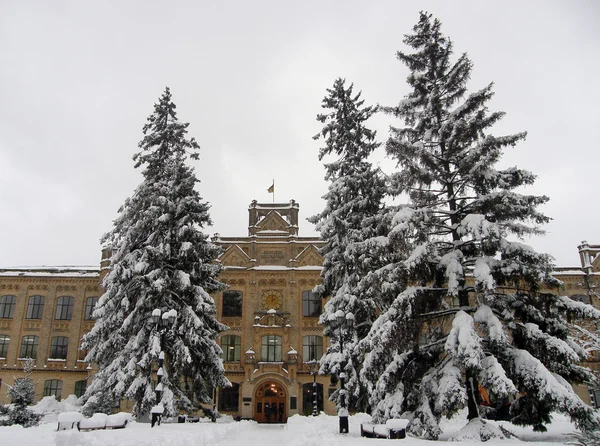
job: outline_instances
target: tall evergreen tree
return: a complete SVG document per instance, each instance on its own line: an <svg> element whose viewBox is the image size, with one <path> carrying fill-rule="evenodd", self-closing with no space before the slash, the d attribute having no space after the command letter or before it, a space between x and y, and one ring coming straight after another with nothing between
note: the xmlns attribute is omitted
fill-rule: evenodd
<svg viewBox="0 0 600 446"><path fill-rule="evenodd" d="M488 111L487 104L493 95L492 84L467 95L472 63L464 53L453 63L453 43L442 34L440 21L422 12L418 23L403 41L413 52L397 52L397 58L411 70L407 80L411 91L397 106L384 109L404 122L404 126L393 128L385 149L401 168L391 176L392 194L408 196L408 205L398 208L389 237L405 258L391 267L409 284L380 316L360 346L367 352L362 376L370 389L373 415L380 420L410 412L412 432L437 439L442 412L453 414L463 403L468 406L468 419L479 418L478 387L481 383L498 400L518 391L527 395L513 402L512 421L543 430L553 410L567 413L582 429L600 428L600 418L578 398L566 383L594 379L589 370L577 365L587 354L569 335L567 319L573 314L599 317L599 311L564 297L537 294L539 282L557 285L552 276L552 258L514 240L544 232L540 227L550 219L536 209L548 200L546 196L524 195L516 190L534 183L535 175L515 167L500 170L496 166L505 148L512 147L525 138L525 133L496 137L489 131L505 114Z"/></svg>
<svg viewBox="0 0 600 446"><path fill-rule="evenodd" d="M344 79L337 78L322 102L322 106L327 112L316 117L324 126L314 139L324 139L325 146L320 149L319 159L332 155L338 158L325 165L326 171L325 179L330 182L328 193L323 197L326 201L325 209L321 213L310 218L326 243L321 251L324 257L323 283L316 290L318 294L329 299L320 318L320 322L324 327L324 334L331 337L332 343L321 361L321 372L336 375L343 373L346 379L344 395L346 405L364 411L367 402L366 393L358 378L358 371L361 361L352 354L356 343L367 334L376 315L376 304L367 296L358 294L356 287L360 279L378 264L378 251L364 242L378 235L380 228L379 214L382 210L385 191L385 181L380 171L374 168L367 159L380 144L376 140L376 132L366 127L366 122L376 111L376 107L365 106L360 94L353 93L353 85L346 87ZM341 329L336 324L336 315L341 315L345 324ZM340 391L331 396L340 405Z"/></svg>
<svg viewBox="0 0 600 446"><path fill-rule="evenodd" d="M214 261L219 253L218 247L210 242L202 229L211 224L208 205L194 188L199 181L186 161L198 159L199 146L194 138L186 139L188 124L178 121L170 90L166 89L143 128L144 137L139 144L140 152L134 156L135 168L143 167L143 181L120 209L113 229L101 239L112 251L110 269L103 282L105 292L93 313L97 319L94 328L83 338L83 348L89 350L86 360L97 364L99 369L84 396L85 406L92 406L102 400L127 398L134 401L134 413L146 413L152 405L162 403L168 416L175 414L178 408L192 409L197 401L207 401L214 387L228 385L221 358L221 350L215 339L226 327L217 321L215 304L210 294L225 288L217 279L220 268ZM158 402L151 387L152 374L161 350L165 352L162 401ZM151 316L154 309L177 310L176 322L161 335Z"/></svg>

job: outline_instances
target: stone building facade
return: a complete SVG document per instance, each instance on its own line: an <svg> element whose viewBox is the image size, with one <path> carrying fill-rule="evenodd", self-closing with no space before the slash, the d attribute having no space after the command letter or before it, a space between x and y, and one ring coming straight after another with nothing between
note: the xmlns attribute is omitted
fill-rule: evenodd
<svg viewBox="0 0 600 446"><path fill-rule="evenodd" d="M7 393L7 385L13 384L15 379L23 376L23 358L30 357L36 360L33 378L36 383L36 395L39 400L45 395L56 395L64 397L73 394L80 396L85 390L92 368L83 361L86 352L79 350L82 335L92 329L94 322L90 313L102 292L99 282L100 267L60 267L48 268L0 268L0 403L10 402Z"/></svg>
<svg viewBox="0 0 600 446"><path fill-rule="evenodd" d="M298 204L293 201L283 204L261 204L253 201L249 207L248 236L235 238L215 236L214 241L223 247L224 252L220 258L224 268L220 279L230 287L217 297L218 316L230 329L221 337L227 377L233 384L232 388L219 390L218 407L222 412L230 411L244 418L251 418L261 421L274 420L275 413L283 419L298 413L311 414L313 406L313 379L316 377L318 408L334 414L335 408L328 398L331 386L329 377L311 375L311 368L328 346L318 322L323 302L310 291L319 283L323 260L317 249L323 244L318 238L298 236Z"/></svg>
<svg viewBox="0 0 600 446"><path fill-rule="evenodd" d="M328 398L338 385L327 376L316 376L315 364L327 347L328 339L323 336L317 320L324 303L310 291L319 283L323 260L318 251L323 243L317 237L299 237L299 204L292 200L288 203L251 203L248 209L248 234L242 237L222 237L216 233L212 240L223 247L223 253L219 259L224 268L220 278L229 288L214 296L219 319L230 328L220 336L226 375L234 386L216 391L216 405L220 412L261 421L284 421L291 415L312 413L315 386L317 390L317 408L333 415L335 408ZM102 292L100 281L108 265L104 259L101 267L0 268L0 403L7 403L6 387L22 376L23 357L35 357L36 363L34 375L38 400L48 394L64 398L71 394L82 395L95 370L84 362L85 352L79 350L81 337L93 327L92 308ZM557 268L555 276L564 282L563 293L600 308L600 246L583 242L579 248L581 267ZM594 404L595 391L579 388L578 392L585 401ZM594 352L588 365L600 372L600 356ZM594 321L586 326L593 331L599 331Z"/></svg>

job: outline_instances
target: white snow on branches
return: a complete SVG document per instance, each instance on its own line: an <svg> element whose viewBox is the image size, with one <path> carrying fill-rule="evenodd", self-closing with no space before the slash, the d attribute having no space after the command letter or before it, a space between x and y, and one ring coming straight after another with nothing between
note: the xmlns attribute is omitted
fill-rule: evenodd
<svg viewBox="0 0 600 446"><path fill-rule="evenodd" d="M446 352L453 356L467 368L480 369L480 362L484 355L481 345L481 339L475 331L473 318L465 312L461 310L456 315L453 321L452 328L448 336L445 346Z"/></svg>

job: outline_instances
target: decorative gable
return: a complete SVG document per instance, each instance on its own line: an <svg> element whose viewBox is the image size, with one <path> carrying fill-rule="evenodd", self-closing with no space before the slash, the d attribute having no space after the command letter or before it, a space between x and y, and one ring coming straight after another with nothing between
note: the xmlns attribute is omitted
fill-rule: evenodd
<svg viewBox="0 0 600 446"><path fill-rule="evenodd" d="M291 327L287 313L281 313L273 309L269 309L266 313L260 314L255 315L254 327L263 328L287 328Z"/></svg>
<svg viewBox="0 0 600 446"><path fill-rule="evenodd" d="M276 235L290 235L290 224L276 211L271 211L270 213L259 222L258 221L256 234L264 233L268 233L269 236Z"/></svg>
<svg viewBox="0 0 600 446"><path fill-rule="evenodd" d="M253 266L251 260L247 254L237 245L232 245L221 255L220 260L223 266L228 267L244 267L248 268Z"/></svg>
<svg viewBox="0 0 600 446"><path fill-rule="evenodd" d="M323 266L323 258L319 252L315 245L309 245L302 251L298 255L294 260L294 266L298 267L305 266Z"/></svg>

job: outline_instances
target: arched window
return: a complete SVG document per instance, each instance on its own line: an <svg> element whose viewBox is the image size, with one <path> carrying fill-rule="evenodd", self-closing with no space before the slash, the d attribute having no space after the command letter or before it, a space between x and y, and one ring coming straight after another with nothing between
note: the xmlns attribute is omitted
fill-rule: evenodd
<svg viewBox="0 0 600 446"><path fill-rule="evenodd" d="M58 320L72 320L72 315L74 298L70 296L62 296L58 298L56 310L56 314L55 319Z"/></svg>
<svg viewBox="0 0 600 446"><path fill-rule="evenodd" d="M86 301L85 312L84 319L87 320L96 320L93 316L93 312L97 303L99 299L99 297L89 297Z"/></svg>
<svg viewBox="0 0 600 446"><path fill-rule="evenodd" d="M306 362L313 360L318 361L322 357L323 353L323 346L322 337L313 335L303 336L303 361Z"/></svg>
<svg viewBox="0 0 600 446"><path fill-rule="evenodd" d="M221 347L223 351L223 360L226 362L236 362L240 361L241 351L241 337L234 335L224 335L222 339Z"/></svg>
<svg viewBox="0 0 600 446"><path fill-rule="evenodd" d="M42 319L43 315L44 305L44 300L45 300L44 296L35 295L29 297L26 317L28 319Z"/></svg>
<svg viewBox="0 0 600 446"><path fill-rule="evenodd" d="M16 303L16 296L12 295L5 295L0 297L0 318L11 319L13 318L14 310Z"/></svg>
<svg viewBox="0 0 600 446"><path fill-rule="evenodd" d="M0 334L0 358L6 358L7 355L10 338L8 335Z"/></svg>
<svg viewBox="0 0 600 446"><path fill-rule="evenodd" d="M241 291L233 290L228 290L223 293L223 298L222 317L242 317L242 308L243 294Z"/></svg>
<svg viewBox="0 0 600 446"><path fill-rule="evenodd" d="M272 335L262 336L262 356L261 360L264 362L281 362L282 340L280 336Z"/></svg>
<svg viewBox="0 0 600 446"><path fill-rule="evenodd" d="M223 388L219 388L219 402L218 407L219 411L239 411L239 384L233 382L231 387Z"/></svg>
<svg viewBox="0 0 600 446"><path fill-rule="evenodd" d="M54 395L56 399L60 401L62 392L62 380L52 379L50 380L46 380L44 386L44 396L49 396Z"/></svg>
<svg viewBox="0 0 600 446"><path fill-rule="evenodd" d="M87 387L87 380L81 380L75 382L75 387L74 392L76 397L79 398L84 394Z"/></svg>
<svg viewBox="0 0 600 446"><path fill-rule="evenodd" d="M53 337L51 342L50 359L67 359L68 344L69 338L62 336Z"/></svg>
<svg viewBox="0 0 600 446"><path fill-rule="evenodd" d="M307 383L302 386L303 406L302 410L303 414L307 416L313 413L314 402L315 396L316 396L317 408L317 413L323 412L323 385L319 383ZM317 395L315 395L314 396L315 390Z"/></svg>
<svg viewBox="0 0 600 446"><path fill-rule="evenodd" d="M308 317L313 317L321 315L321 299L317 296L311 291L304 291L302 294L302 300L303 316Z"/></svg>
<svg viewBox="0 0 600 446"><path fill-rule="evenodd" d="M22 340L21 349L20 353L19 358L29 358L36 359L37 354L37 350L39 342L39 337L34 335L23 336Z"/></svg>

